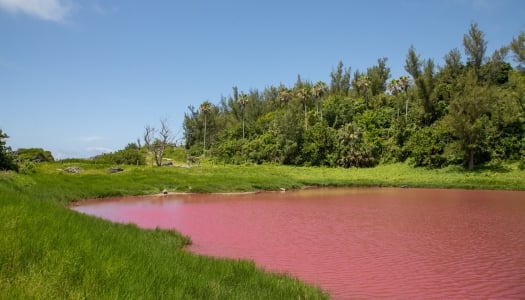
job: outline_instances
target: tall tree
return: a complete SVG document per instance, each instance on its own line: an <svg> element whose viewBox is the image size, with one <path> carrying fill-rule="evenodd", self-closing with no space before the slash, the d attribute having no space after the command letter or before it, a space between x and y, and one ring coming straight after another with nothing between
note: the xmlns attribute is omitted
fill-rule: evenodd
<svg viewBox="0 0 525 300"><path fill-rule="evenodd" d="M239 87L235 86L233 88L232 86L233 94L233 98L235 102L238 102L239 96L238 88Z"/></svg>
<svg viewBox="0 0 525 300"><path fill-rule="evenodd" d="M148 124L145 128L144 134L143 135L144 143L146 147L147 150L150 151L152 150L152 142L154 139L155 133L155 129L149 125Z"/></svg>
<svg viewBox="0 0 525 300"><path fill-rule="evenodd" d="M281 103L283 103L286 105L290 100L292 96L292 95L291 91L287 88L283 86L282 85L279 89L279 92L278 97Z"/></svg>
<svg viewBox="0 0 525 300"><path fill-rule="evenodd" d="M405 99L405 119L407 118L408 114L408 97L407 92L410 85L410 79L406 76L402 76L398 79L392 79L387 86L387 88L394 97L396 97L402 93L404 93ZM397 111L397 115L399 118L400 112L399 103L398 105Z"/></svg>
<svg viewBox="0 0 525 300"><path fill-rule="evenodd" d="M421 98L423 108L425 113L423 118L426 125L430 125L430 124L435 118L435 105L434 101L433 96L435 85L435 81L434 70L435 66L432 59L428 59L423 62L424 67L423 72L420 77L416 81L417 89L420 100Z"/></svg>
<svg viewBox="0 0 525 300"><path fill-rule="evenodd" d="M480 77L480 71L485 55L487 44L484 37L484 33L478 28L478 24L474 22L471 25L468 34L464 34L463 40L464 50L467 57L467 61L469 65L471 65L474 70L476 76L479 81Z"/></svg>
<svg viewBox="0 0 525 300"><path fill-rule="evenodd" d="M433 93L435 85L435 75L434 77L435 67L433 59L421 60L419 56L415 51L415 47L411 46L407 55L405 62L405 69L412 77L417 89L417 94L422 103L425 114L424 115L424 122L428 125L434 118L434 112ZM405 116L407 119L408 113L408 102L409 98L406 90L409 85L408 77L405 76L403 83L404 83L405 95ZM450 63L456 63L455 59L460 59L460 56L457 56L455 52L451 52Z"/></svg>
<svg viewBox="0 0 525 300"><path fill-rule="evenodd" d="M447 53L444 58L445 62L445 65L441 73L445 74L447 83L452 83L461 73L461 71L463 67L463 65L461 61L461 55L460 51L456 48L454 48Z"/></svg>
<svg viewBox="0 0 525 300"><path fill-rule="evenodd" d="M242 111L242 134L244 140L245 138L245 111L246 105L248 102L248 96L244 93L242 91L237 100L237 102L241 105Z"/></svg>
<svg viewBox="0 0 525 300"><path fill-rule="evenodd" d="M405 118L407 118L408 114L408 97L407 92L410 85L410 81L408 77L406 76L401 76L398 81L399 87L402 92L404 92L405 98Z"/></svg>
<svg viewBox="0 0 525 300"><path fill-rule="evenodd" d="M311 91L309 87L305 86L303 86L296 91L296 95L303 105L304 111L304 115L305 129L309 128L308 127L307 108L308 102L311 96Z"/></svg>
<svg viewBox="0 0 525 300"><path fill-rule="evenodd" d="M172 137L171 135L171 131L169 128L168 124L167 119L160 119L161 127L158 133L159 137L154 140L153 145L153 151L155 159L157 166L162 166L163 157L167 146L170 142Z"/></svg>
<svg viewBox="0 0 525 300"><path fill-rule="evenodd" d="M525 72L525 32L519 32L521 33L517 36L519 37L514 38L510 44L510 48L514 55L514 59L519 65L518 64L518 69L523 72Z"/></svg>
<svg viewBox="0 0 525 300"><path fill-rule="evenodd" d="M6 141L4 141L10 137L0 129L0 170L18 170L18 166L15 162L13 153L10 147L6 145Z"/></svg>
<svg viewBox="0 0 525 300"><path fill-rule="evenodd" d="M317 113L319 113L319 106L321 106L320 115L321 119L323 118L322 115L322 99L324 96L326 92L326 85L324 82L320 81L318 81L314 86L312 90L312 93L316 100L317 100L316 104L317 108Z"/></svg>
<svg viewBox="0 0 525 300"><path fill-rule="evenodd" d="M330 73L331 79L330 88L330 92L336 94L347 95L350 88L350 68L345 69L342 61L339 61L338 65L336 70Z"/></svg>
<svg viewBox="0 0 525 300"><path fill-rule="evenodd" d="M417 56L414 46L411 46L407 55L405 62L405 69L412 77L414 81L421 75L421 68L422 64L418 54Z"/></svg>
<svg viewBox="0 0 525 300"><path fill-rule="evenodd" d="M207 100L200 105L200 112L203 114L204 118L204 128L203 147L203 154L205 155L206 148L207 122L207 118L211 110L212 106L212 104Z"/></svg>
<svg viewBox="0 0 525 300"><path fill-rule="evenodd" d="M367 69L367 75L370 82L369 85L369 90L372 96L376 96L385 92L386 90L387 81L390 76L390 68L388 68L386 64L388 58L384 57L377 60L377 65L371 67Z"/></svg>
<svg viewBox="0 0 525 300"><path fill-rule="evenodd" d="M481 77L484 81L486 83L490 85L500 85L506 83L508 80L509 73L512 69L511 65L505 60L509 51L509 47L505 46L495 50L491 56L487 58L486 62L482 65L481 70Z"/></svg>
<svg viewBox="0 0 525 300"><path fill-rule="evenodd" d="M475 156L481 149L487 133L487 129L490 125L490 120L489 116L490 110L490 104L493 100L493 93L490 87L479 85L477 77L472 71L465 76L461 89L451 102L448 109L449 113L444 119L445 124L450 128L452 133L457 139L458 145L465 155L468 165L469 170L473 169L475 165Z"/></svg>
<svg viewBox="0 0 525 300"><path fill-rule="evenodd" d="M356 86L358 90L358 94L364 96L365 98L365 108L368 108L369 97L369 93L371 88L371 82L370 78L366 75L363 75L356 79Z"/></svg>
<svg viewBox="0 0 525 300"><path fill-rule="evenodd" d="M396 98L397 108L397 117L401 116L400 115L400 104L398 98L399 93L400 95L401 89L399 79L395 79L395 78L391 80L387 86L387 89L391 94L393 96Z"/></svg>
<svg viewBox="0 0 525 300"><path fill-rule="evenodd" d="M202 129L199 121L200 113L199 109L193 106L194 105L189 105L188 108L189 112L185 112L183 123L183 128L185 144L186 148L189 149L194 145L198 143L202 140Z"/></svg>

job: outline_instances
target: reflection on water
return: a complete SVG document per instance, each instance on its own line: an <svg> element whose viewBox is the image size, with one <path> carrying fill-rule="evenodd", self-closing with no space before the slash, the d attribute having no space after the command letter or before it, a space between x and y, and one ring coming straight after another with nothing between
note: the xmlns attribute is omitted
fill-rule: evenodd
<svg viewBox="0 0 525 300"><path fill-rule="evenodd" d="M370 188L345 188L341 189L321 189L236 195L181 195L117 198L106 201L89 201L73 209L118 222L131 222L146 228L173 228L192 238L193 244L189 250L206 255L251 259L267 270L290 273L308 282L319 285L337 299L360 298L476 298L525 298L525 192L412 189Z"/></svg>

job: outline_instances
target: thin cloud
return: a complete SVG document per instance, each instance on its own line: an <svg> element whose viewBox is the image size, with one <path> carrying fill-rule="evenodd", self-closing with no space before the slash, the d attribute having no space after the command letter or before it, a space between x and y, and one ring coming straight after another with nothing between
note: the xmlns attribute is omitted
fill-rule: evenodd
<svg viewBox="0 0 525 300"><path fill-rule="evenodd" d="M475 10L480 11L489 11L493 9L500 4L500 1L484 0L453 0L452 3L455 3L467 6Z"/></svg>
<svg viewBox="0 0 525 300"><path fill-rule="evenodd" d="M0 8L14 14L19 13L23 13L46 21L63 22L70 12L72 8L70 3L67 3L63 0L0 0Z"/></svg>
<svg viewBox="0 0 525 300"><path fill-rule="evenodd" d="M105 6L101 5L98 3L94 3L92 6L93 9L97 14L105 16L108 15L114 14L118 12L118 8L115 6Z"/></svg>
<svg viewBox="0 0 525 300"><path fill-rule="evenodd" d="M92 154L93 153L98 153L96 154L104 153L108 153L113 151L112 149L105 147L89 147L85 149L85 151Z"/></svg>
<svg viewBox="0 0 525 300"><path fill-rule="evenodd" d="M101 136L89 136L85 137L80 137L79 139L80 141L88 143L91 142L98 141L106 139L105 138Z"/></svg>
<svg viewBox="0 0 525 300"><path fill-rule="evenodd" d="M115 151L110 148L104 147L97 146L93 147L89 147L79 150L63 149L59 149L55 151L52 151L55 160L60 160L70 158L89 158L105 153L109 153Z"/></svg>

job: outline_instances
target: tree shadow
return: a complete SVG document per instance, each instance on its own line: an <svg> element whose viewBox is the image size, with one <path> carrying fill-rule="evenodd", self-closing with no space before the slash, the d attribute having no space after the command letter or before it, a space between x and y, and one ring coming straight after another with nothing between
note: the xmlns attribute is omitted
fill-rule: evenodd
<svg viewBox="0 0 525 300"><path fill-rule="evenodd" d="M466 165L450 165L442 169L448 172L467 173L484 173L488 172L499 173L508 173L512 171L512 168L501 163L495 162L489 162L491 163L480 164L476 166L473 170L469 170Z"/></svg>
<svg viewBox="0 0 525 300"><path fill-rule="evenodd" d="M507 173L511 171L512 169L508 166L506 166L501 163L496 163L493 162L481 165L480 165L474 168L475 169L469 172L482 173L488 171L496 173ZM470 170L465 170L468 171Z"/></svg>

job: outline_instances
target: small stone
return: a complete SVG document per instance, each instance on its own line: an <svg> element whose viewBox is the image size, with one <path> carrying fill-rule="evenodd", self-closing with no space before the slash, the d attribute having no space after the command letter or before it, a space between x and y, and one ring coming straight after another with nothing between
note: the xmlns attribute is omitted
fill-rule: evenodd
<svg viewBox="0 0 525 300"><path fill-rule="evenodd" d="M80 168L78 167L68 167L64 169L65 172L75 174L80 173Z"/></svg>
<svg viewBox="0 0 525 300"><path fill-rule="evenodd" d="M108 169L109 173L115 173L124 171L124 169L120 167L112 167Z"/></svg>

